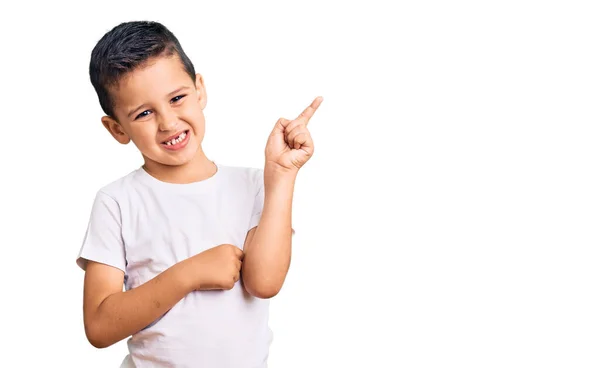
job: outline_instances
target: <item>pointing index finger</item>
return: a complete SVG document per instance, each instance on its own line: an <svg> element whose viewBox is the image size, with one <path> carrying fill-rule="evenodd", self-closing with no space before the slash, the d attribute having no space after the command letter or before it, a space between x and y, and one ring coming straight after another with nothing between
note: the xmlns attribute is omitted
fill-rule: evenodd
<svg viewBox="0 0 600 368"><path fill-rule="evenodd" d="M297 119L302 119L306 120L306 124L314 114L316 110L320 105L323 100L323 97L319 96L318 97L314 99L310 106L305 109L298 117Z"/></svg>

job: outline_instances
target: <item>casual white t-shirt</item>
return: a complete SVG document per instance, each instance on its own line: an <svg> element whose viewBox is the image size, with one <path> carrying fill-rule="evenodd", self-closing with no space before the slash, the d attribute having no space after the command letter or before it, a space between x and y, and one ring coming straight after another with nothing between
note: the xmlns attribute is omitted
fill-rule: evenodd
<svg viewBox="0 0 600 368"><path fill-rule="evenodd" d="M77 262L84 270L86 259L106 264L124 270L126 291L148 281L176 263L220 244L233 244L242 249L248 231L257 225L263 209L264 195L263 170L217 165L217 173L204 181L187 184L175 184L159 181L140 168L101 189L95 198L88 227ZM272 336L268 323L269 300L252 297L238 281L231 290L197 291L188 294L160 318L128 339L129 355L126 360L134 363L136 367L185 367L254 368L265 367Z"/></svg>

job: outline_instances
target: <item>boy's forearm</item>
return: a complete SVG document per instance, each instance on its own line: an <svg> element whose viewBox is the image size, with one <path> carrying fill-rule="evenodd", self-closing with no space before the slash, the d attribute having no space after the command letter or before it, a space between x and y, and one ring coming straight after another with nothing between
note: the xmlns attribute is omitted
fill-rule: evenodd
<svg viewBox="0 0 600 368"><path fill-rule="evenodd" d="M92 336L90 340L94 346L101 348L109 346L136 333L153 322L164 314L193 289L192 285L187 284L185 274L191 265L186 260L176 264L140 286L130 290L113 294L103 300L93 313L91 313L85 327L93 332L88 331L88 336Z"/></svg>
<svg viewBox="0 0 600 368"><path fill-rule="evenodd" d="M244 285L248 292L255 296L263 298L269 298L277 294L281 288L289 268L291 257L291 221L293 194L296 173L285 173L269 170L265 168L265 197L262 215L253 237L245 250L242 274Z"/></svg>

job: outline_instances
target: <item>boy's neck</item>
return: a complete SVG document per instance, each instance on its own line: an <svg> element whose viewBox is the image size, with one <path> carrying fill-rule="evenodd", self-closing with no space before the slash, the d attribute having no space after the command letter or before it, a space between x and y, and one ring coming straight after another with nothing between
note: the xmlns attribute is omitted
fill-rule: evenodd
<svg viewBox="0 0 600 368"><path fill-rule="evenodd" d="M200 147L194 158L185 164L176 166L166 165L144 158L145 163L142 168L149 174L159 180L165 182L177 184L186 184L201 181L210 178L216 173L217 169L216 165L210 160L205 155Z"/></svg>

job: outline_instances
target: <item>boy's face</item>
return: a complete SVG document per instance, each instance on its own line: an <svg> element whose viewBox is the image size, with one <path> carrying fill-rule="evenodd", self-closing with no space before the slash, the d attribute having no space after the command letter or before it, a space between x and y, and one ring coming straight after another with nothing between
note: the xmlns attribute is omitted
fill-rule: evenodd
<svg viewBox="0 0 600 368"><path fill-rule="evenodd" d="M206 94L201 75L197 74L194 82L187 74L178 56L161 57L150 60L148 64L131 72L121 79L117 87L110 90L114 103L114 113L116 120L108 116L102 117L102 122L117 141L125 145L131 140L141 152L147 166L173 166L185 164L194 158L199 149L204 136L205 119L202 111L206 105Z"/></svg>

